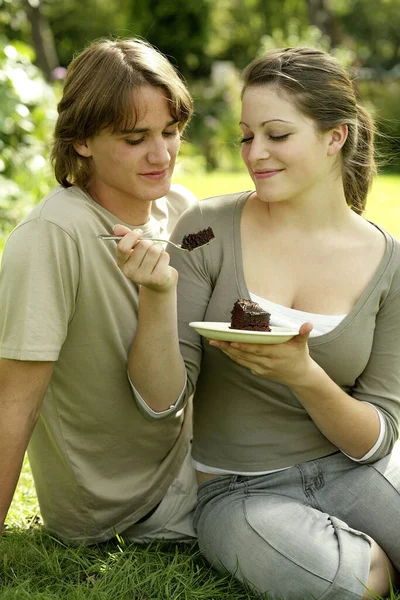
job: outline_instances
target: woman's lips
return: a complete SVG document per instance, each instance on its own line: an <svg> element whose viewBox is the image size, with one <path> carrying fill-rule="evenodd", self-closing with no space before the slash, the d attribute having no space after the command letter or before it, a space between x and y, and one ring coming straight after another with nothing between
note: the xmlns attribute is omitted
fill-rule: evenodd
<svg viewBox="0 0 400 600"><path fill-rule="evenodd" d="M164 170L150 172L146 173L142 173L141 176L152 180L160 180L164 178L167 174L168 173L168 169L162 169Z"/></svg>
<svg viewBox="0 0 400 600"><path fill-rule="evenodd" d="M269 178L281 172L283 170L277 170L270 170L256 171L252 172L254 173L254 178L256 179L260 179Z"/></svg>

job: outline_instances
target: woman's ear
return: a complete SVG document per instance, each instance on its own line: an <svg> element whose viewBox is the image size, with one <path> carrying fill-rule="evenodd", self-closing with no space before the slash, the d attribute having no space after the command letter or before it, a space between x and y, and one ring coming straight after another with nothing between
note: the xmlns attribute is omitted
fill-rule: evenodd
<svg viewBox="0 0 400 600"><path fill-rule="evenodd" d="M336 127L329 132L330 137L329 139L328 152L328 156L333 156L338 153L345 143L348 135L348 128L347 124L341 124Z"/></svg>
<svg viewBox="0 0 400 600"><path fill-rule="evenodd" d="M86 140L84 141L73 142L73 146L74 148L78 154L84 157L90 157L92 154L89 145L88 145Z"/></svg>

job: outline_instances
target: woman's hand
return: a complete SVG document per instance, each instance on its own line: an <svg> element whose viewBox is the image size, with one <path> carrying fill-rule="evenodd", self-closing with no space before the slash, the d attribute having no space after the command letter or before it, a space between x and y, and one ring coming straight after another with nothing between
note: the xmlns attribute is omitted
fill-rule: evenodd
<svg viewBox="0 0 400 600"><path fill-rule="evenodd" d="M253 344L210 340L210 345L219 348L230 358L239 364L249 369L255 374L270 380L292 387L307 375L314 364L309 354L307 342L313 326L309 323L304 323L301 327L298 334L287 342L279 344Z"/></svg>
<svg viewBox="0 0 400 600"><path fill-rule="evenodd" d="M165 292L175 287L178 279L178 274L176 270L169 265L169 255L160 243L156 243L150 240L141 240L142 230L138 229L132 230L122 225L115 225L113 229L115 235L124 236L117 246L116 257L117 264L127 278L137 284L156 292Z"/></svg>

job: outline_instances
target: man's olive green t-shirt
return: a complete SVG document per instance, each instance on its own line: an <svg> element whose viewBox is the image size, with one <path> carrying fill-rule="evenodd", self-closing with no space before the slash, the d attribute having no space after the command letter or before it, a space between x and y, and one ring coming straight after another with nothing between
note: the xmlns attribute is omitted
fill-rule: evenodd
<svg viewBox="0 0 400 600"><path fill-rule="evenodd" d="M230 359L221 351L211 346L188 325L192 321L230 322L232 306L238 298L251 296L244 277L240 229L242 209L251 192L204 199L181 217L172 235L172 241L181 240L184 233L212 227L216 238L211 244L187 254L171 249L171 264L179 271L178 294L178 314L180 343L188 374L187 394L194 391L194 419L193 458L202 464L235 472L259 472L283 468L328 455L339 450L321 432L290 388L258 376ZM359 400L369 402L377 407L385 420L386 432L378 451L366 461L373 462L388 453L399 436L400 408L400 242L381 229L386 241L386 251L378 268L350 312L331 332L308 339L310 355L344 391Z"/></svg>
<svg viewBox="0 0 400 600"><path fill-rule="evenodd" d="M115 242L99 240L95 234L112 232L113 225L122 222L76 186L66 189L57 186L11 234L4 249L0 277L0 355L5 358L27 361L55 361L54 371L28 451L41 511L46 528L62 537L89 542L106 540L136 522L160 501L180 467L188 448L191 432L190 407L185 413L158 420L146 419L136 405L127 376L127 355L134 336L137 322L138 290L122 273L115 263ZM153 203L152 216L146 225L139 224L146 237L168 236L179 215L196 200L184 187L173 186L168 196Z"/></svg>

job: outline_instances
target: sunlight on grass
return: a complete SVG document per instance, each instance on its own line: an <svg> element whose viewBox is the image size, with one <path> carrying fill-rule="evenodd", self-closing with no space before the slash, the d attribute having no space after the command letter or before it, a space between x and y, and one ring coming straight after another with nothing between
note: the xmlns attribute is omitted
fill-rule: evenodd
<svg viewBox="0 0 400 600"><path fill-rule="evenodd" d="M394 175L385 175L377 178L373 185L367 205L366 216L368 219L380 225L393 235L400 239L400 176Z"/></svg>
<svg viewBox="0 0 400 600"><path fill-rule="evenodd" d="M139 546L135 544L124 544L121 539L97 546L87 547L66 546L39 530L28 532L20 530L7 533L0 541L0 549L5 551L0 580L0 596L2 600L14 599L61 600L178 600L256 600L256 596L228 575L219 575L206 564L195 544L167 545L157 542L147 546Z"/></svg>
<svg viewBox="0 0 400 600"><path fill-rule="evenodd" d="M29 524L39 516L39 508L34 485L29 465L28 457L26 455L15 494L6 521L8 525L18 527L25 528L29 526Z"/></svg>

